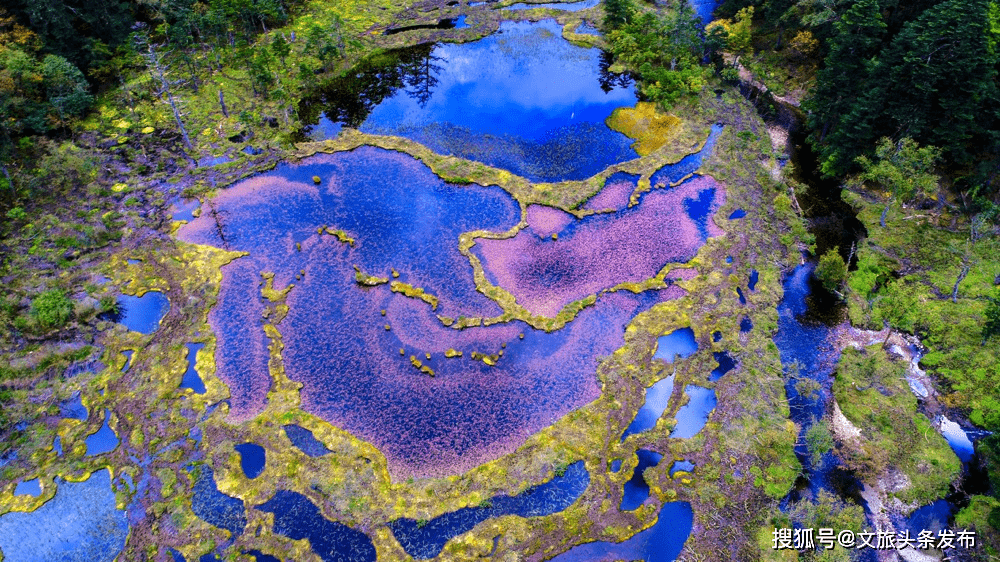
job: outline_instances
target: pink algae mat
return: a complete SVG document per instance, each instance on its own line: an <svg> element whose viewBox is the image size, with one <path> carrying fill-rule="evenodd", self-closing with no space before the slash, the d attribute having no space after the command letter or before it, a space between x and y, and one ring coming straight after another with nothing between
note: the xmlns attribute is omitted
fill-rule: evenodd
<svg viewBox="0 0 1000 562"><path fill-rule="evenodd" d="M206 212L179 232L182 239L250 252L224 268L219 301L208 317L217 337L217 375L230 387L232 421L248 420L263 410L270 385L268 340L262 331L261 271L275 271L277 288L294 282L288 297L289 315L278 325L285 346L282 355L286 376L302 384L302 408L377 446L385 454L392 479L459 474L512 451L565 414L596 399L601 391L596 376L598 361L622 345L625 325L640 311L685 293L677 287L635 295L627 292L604 295L562 330L545 334L519 322L459 330L443 327L436 315L444 309L490 315L500 308L475 291L469 262L458 252L456 232L482 227L500 232L517 222L517 208L500 189L448 186L410 156L364 147L351 152L313 158L240 183L224 191L212 202L218 213ZM593 248L600 235L620 237L619 245L643 264L654 262L641 254L656 250L647 238L691 229L657 196L639 206L662 213L643 212L640 222L622 215L585 239ZM392 267L401 273L400 280L435 289L443 303L436 312L427 303L392 293L386 285L365 289L354 282L355 264L374 274L387 275ZM539 208L531 213L541 233L575 228L576 219L560 211ZM317 224L343 229L357 240L354 248L316 232ZM632 228L647 228L642 236L626 237L612 226L620 219ZM472 352L503 355L493 367L471 357ZM591 285L582 282L570 291L554 286L557 302ZM436 371L432 378L411 364L411 355ZM670 256L696 250L698 240L688 240ZM385 223L401 224L395 240L385 235ZM589 258L579 267L606 267L606 262ZM586 247L575 241L571 255L583 255ZM602 272L597 277L605 284L618 275ZM539 234L523 232L509 243L528 236L540 241ZM462 357L445 358L448 349L463 351ZM312 174L323 177L321 186L312 185ZM594 275L576 267L580 280ZM577 225L573 240L587 230ZM674 226L664 230L658 219Z"/></svg>
<svg viewBox="0 0 1000 562"><path fill-rule="evenodd" d="M711 215L725 202L724 189L710 177L703 175L672 189L658 189L645 193L638 205L615 213L593 215L577 220L570 215L555 209L533 211L529 206L528 227L509 239L477 239L475 249L490 280L513 294L517 302L534 314L553 317L568 304L624 282L638 282L654 276L668 263L688 261L703 243L697 224L686 213L684 203L708 188L715 192ZM711 237L723 232L709 219L708 232ZM618 184L610 184L609 188L618 189ZM554 233L558 235L554 241L550 236Z"/></svg>

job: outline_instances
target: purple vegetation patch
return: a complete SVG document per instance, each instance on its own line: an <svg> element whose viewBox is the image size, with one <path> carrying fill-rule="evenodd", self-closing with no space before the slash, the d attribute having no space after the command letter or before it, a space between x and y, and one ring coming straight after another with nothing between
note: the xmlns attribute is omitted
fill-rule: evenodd
<svg viewBox="0 0 1000 562"><path fill-rule="evenodd" d="M624 282L638 282L654 276L669 262L682 262L691 258L704 242L699 226L684 210L684 203L711 189L714 193L710 207L712 214L725 201L724 189L710 177L699 177L672 189L660 189L645 193L639 205L611 214L593 215L574 221L561 231L557 240L541 239L523 230L511 239L478 239L475 247L489 276L514 295L518 303L536 315L555 316L566 305ZM706 228L709 235L718 235L722 231L712 223Z"/></svg>
<svg viewBox="0 0 1000 562"><path fill-rule="evenodd" d="M628 205L631 195L637 187L640 176L621 172L617 172L606 179L604 187L584 205L583 209L598 211L617 211L623 209Z"/></svg>
<svg viewBox="0 0 1000 562"><path fill-rule="evenodd" d="M290 310L280 327L286 376L302 383L302 408L378 446L387 457L392 478L457 474L509 452L562 415L597 398L600 390L595 374L597 361L623 344L625 326L636 314L659 302L684 294L677 286L658 291L606 294L562 330L546 334L519 322L458 330L443 326L437 315L493 316L501 308L475 290L470 262L457 249L458 234L476 229L503 232L518 223L518 204L499 188L448 185L408 155L367 147L344 153L313 157L243 182L220 194L202 215L180 231L182 239L250 252L225 268L219 302L209 318L218 338L217 373L232 389L231 417L245 420L262 411L269 386L267 339L261 328L260 272L274 271L276 289L294 283L287 300ZM389 277L395 269L400 280L422 288L441 299L437 311L422 301L391 292L388 286L360 287L355 281L354 265L368 274ZM342 230L356 241L352 247L316 230L321 226ZM472 351L495 356L495 367L472 357ZM414 359L434 370L433 378L415 368ZM540 208L542 222L559 217ZM449 348L464 352L461 357L445 357Z"/></svg>

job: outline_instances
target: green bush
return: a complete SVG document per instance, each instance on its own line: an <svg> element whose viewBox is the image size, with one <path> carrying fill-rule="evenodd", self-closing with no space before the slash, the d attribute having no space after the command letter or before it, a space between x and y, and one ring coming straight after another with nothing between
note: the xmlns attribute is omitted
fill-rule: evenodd
<svg viewBox="0 0 1000 562"><path fill-rule="evenodd" d="M60 328L68 322L73 313L73 304L61 290L53 289L41 293L31 304L31 314L40 327L47 329Z"/></svg>

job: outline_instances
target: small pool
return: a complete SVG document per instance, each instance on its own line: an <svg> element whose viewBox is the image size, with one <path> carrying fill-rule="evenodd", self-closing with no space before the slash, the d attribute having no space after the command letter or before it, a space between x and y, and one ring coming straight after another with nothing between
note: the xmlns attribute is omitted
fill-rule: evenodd
<svg viewBox="0 0 1000 562"><path fill-rule="evenodd" d="M283 426L285 433L294 446L307 455L314 458L323 456L331 452L322 442L315 438L314 434L309 430L298 425L290 424Z"/></svg>
<svg viewBox="0 0 1000 562"><path fill-rule="evenodd" d="M691 462L682 460L680 461L675 461L671 466L669 470L669 476L674 477L677 472L692 472L696 466Z"/></svg>
<svg viewBox="0 0 1000 562"><path fill-rule="evenodd" d="M271 500L256 507L258 510L274 514L274 531L293 540L308 539L313 552L324 562L376 562L376 551L370 538L362 532L341 523L326 519L312 501L302 494L285 490L278 490Z"/></svg>
<svg viewBox="0 0 1000 562"><path fill-rule="evenodd" d="M40 481L37 477L34 479L21 481L15 486L14 495L29 495L35 497L40 496L42 491Z"/></svg>
<svg viewBox="0 0 1000 562"><path fill-rule="evenodd" d="M755 269L750 272L748 283L748 287L751 291L755 291L759 278L759 272Z"/></svg>
<svg viewBox="0 0 1000 562"><path fill-rule="evenodd" d="M749 316L744 316L740 323L740 329L741 333L746 333L750 332L753 328L753 323Z"/></svg>
<svg viewBox="0 0 1000 562"><path fill-rule="evenodd" d="M205 394L206 388L196 368L197 353L204 347L204 343L186 343L187 351L187 360L188 364L187 369L183 376L180 384L180 388L193 390L196 394Z"/></svg>
<svg viewBox="0 0 1000 562"><path fill-rule="evenodd" d="M732 220L744 218L746 215L746 211L742 209L736 209L729 215L728 220Z"/></svg>
<svg viewBox="0 0 1000 562"><path fill-rule="evenodd" d="M662 505L657 522L651 527L620 543L599 541L580 545L554 558L549 562L590 562L620 560L643 560L647 562L673 562L680 553L691 532L693 521L693 510L688 502L673 502Z"/></svg>
<svg viewBox="0 0 1000 562"><path fill-rule="evenodd" d="M121 355L125 357L125 362L121 368L121 372L124 373L128 371L131 366L131 362L134 354L134 350L125 350L121 352Z"/></svg>
<svg viewBox="0 0 1000 562"><path fill-rule="evenodd" d="M649 496L650 488L644 477L644 471L648 468L657 466L664 455L648 450L640 449L635 452L638 459L638 463L630 480L625 483L623 491L623 498L620 507L620 511L631 511L636 509L642 505Z"/></svg>
<svg viewBox="0 0 1000 562"><path fill-rule="evenodd" d="M679 329L658 338L657 343L657 350L654 355L654 358L661 359L668 363L672 363L677 359L683 359L688 357L695 353L698 349L698 345L693 331L690 327Z"/></svg>
<svg viewBox="0 0 1000 562"><path fill-rule="evenodd" d="M506 515L517 515L523 517L544 516L567 509L586 489L591 479L581 460L567 467L550 481L531 488L516 496L496 496L477 507L468 507L444 514L425 522L404 518L390 522L389 527L406 552L414 558L423 560L437 556L449 540L470 530L485 520Z"/></svg>
<svg viewBox="0 0 1000 562"><path fill-rule="evenodd" d="M673 438L690 438L696 435L705 425L711 412L716 407L716 398L714 390L694 385L685 386L685 392L690 398L689 402L680 408L677 413L677 423L669 437Z"/></svg>
<svg viewBox="0 0 1000 562"><path fill-rule="evenodd" d="M630 435L646 431L654 427L667 406L673 390L674 375L672 374L667 377L658 381L645 390L645 401L622 436L622 442Z"/></svg>
<svg viewBox="0 0 1000 562"><path fill-rule="evenodd" d="M130 330L144 334L153 334L159 327L159 323L169 310L170 306L169 299L160 291L150 291L141 296L123 295L118 296L119 310L117 314L108 314L104 316L108 319L120 323Z"/></svg>
<svg viewBox="0 0 1000 562"><path fill-rule="evenodd" d="M709 380L713 382L718 380L727 373L736 367L736 362L727 352L723 351L724 352L713 352L713 355L719 366L710 373Z"/></svg>
<svg viewBox="0 0 1000 562"><path fill-rule="evenodd" d="M743 305L747 304L747 301L743 292L741 288L737 286L736 290L739 300L740 304Z"/></svg>
<svg viewBox="0 0 1000 562"><path fill-rule="evenodd" d="M262 446L252 443L244 443L235 446L234 449L240 454L241 460L241 467L246 477L252 479L256 478L262 474L266 465L266 451Z"/></svg>
<svg viewBox="0 0 1000 562"><path fill-rule="evenodd" d="M117 448L119 441L118 437L110 427L110 414L109 410L105 409L104 416L104 422L101 428L95 433L85 438L86 450L86 456L94 456L110 452Z"/></svg>

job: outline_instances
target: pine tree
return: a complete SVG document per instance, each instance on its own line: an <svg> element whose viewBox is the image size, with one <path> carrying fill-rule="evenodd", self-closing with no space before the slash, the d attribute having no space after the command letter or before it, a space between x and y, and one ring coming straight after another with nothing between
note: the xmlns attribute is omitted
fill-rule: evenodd
<svg viewBox="0 0 1000 562"><path fill-rule="evenodd" d="M846 168L861 151L841 154L848 140L857 136L859 124L862 132L867 127L867 123L858 123L859 115L851 116L852 111L859 102L877 109L880 99L867 96L865 100L858 97L866 91L870 91L869 82L886 28L879 11L877 0L860 0L849 9L836 24L836 35L830 42L830 51L825 60L825 67L818 72L816 90L806 106L811 112L809 124L814 133L812 141L821 143L820 154L825 163L824 169L830 173ZM863 143L861 150L870 149L871 143Z"/></svg>

